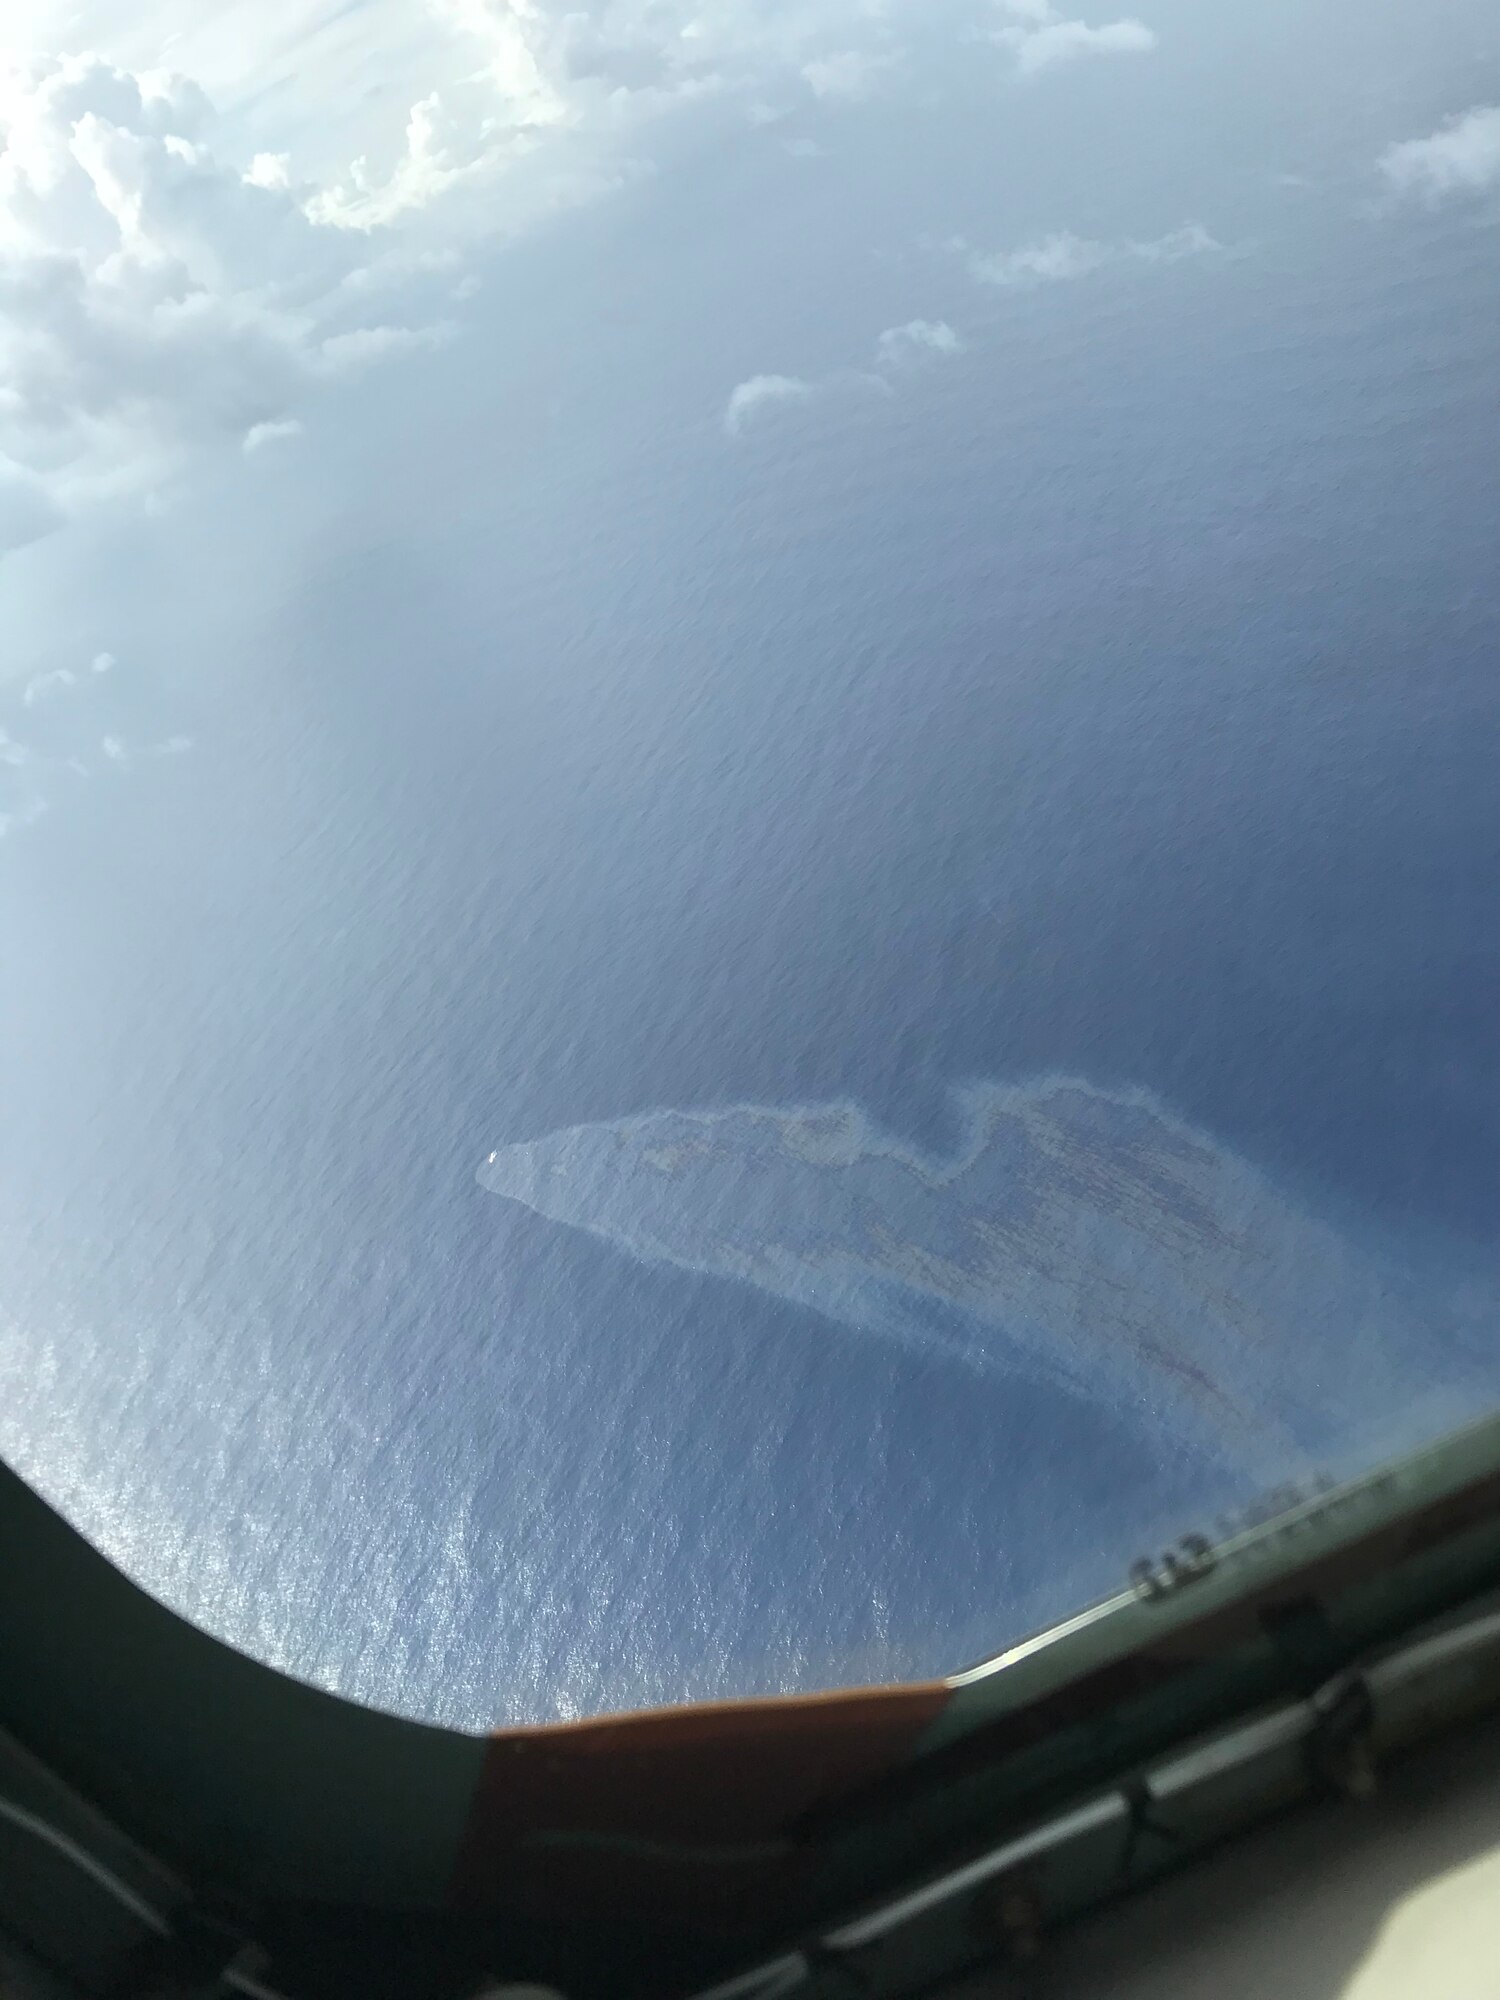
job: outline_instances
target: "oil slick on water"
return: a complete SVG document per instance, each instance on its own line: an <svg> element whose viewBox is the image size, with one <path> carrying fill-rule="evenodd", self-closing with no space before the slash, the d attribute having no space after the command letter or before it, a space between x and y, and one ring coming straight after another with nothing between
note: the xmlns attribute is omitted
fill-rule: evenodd
<svg viewBox="0 0 1500 2000"><path fill-rule="evenodd" d="M974 1085L957 1094L962 1139L950 1156L927 1154L878 1127L853 1103L661 1111L569 1128L495 1150L479 1170L480 1184L557 1222L586 1230L641 1260L751 1284L840 1324L985 1374L1047 1377L1248 1472L1276 1470L1380 1423L1431 1381L1433 1352L1461 1331L1443 1296L1348 1240L1228 1149L1182 1123L1149 1096L1055 1077L1024 1086Z"/></svg>

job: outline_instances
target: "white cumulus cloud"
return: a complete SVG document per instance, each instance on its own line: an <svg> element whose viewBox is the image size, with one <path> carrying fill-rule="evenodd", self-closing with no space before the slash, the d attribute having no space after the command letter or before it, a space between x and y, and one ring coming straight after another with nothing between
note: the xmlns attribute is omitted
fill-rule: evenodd
<svg viewBox="0 0 1500 2000"><path fill-rule="evenodd" d="M308 214L314 221L359 230L376 229L410 211L424 209L451 188L497 165L505 155L516 152L527 121L513 129L491 111L491 92L483 86L477 98L472 86L463 93L464 108L457 107L441 92L434 92L410 107L401 154L383 179L363 155L352 161L345 178L316 193L308 202Z"/></svg>
<svg viewBox="0 0 1500 2000"><path fill-rule="evenodd" d="M24 687L22 698L23 706L30 708L46 700L49 696L73 686L76 679L74 672L67 668L57 668L33 676Z"/></svg>
<svg viewBox="0 0 1500 2000"><path fill-rule="evenodd" d="M1056 232L1008 252L968 254L968 267L973 278L996 287L1026 288L1084 277L1104 267L1131 261L1162 264L1216 251L1222 247L1206 228L1195 221L1155 239L1091 240L1066 231Z"/></svg>
<svg viewBox="0 0 1500 2000"><path fill-rule="evenodd" d="M968 260L971 274L981 282L999 286L1026 286L1080 277L1113 260L1117 253L1113 245L1081 238L1071 232L1056 232L1011 251L994 253L973 253Z"/></svg>
<svg viewBox="0 0 1500 2000"><path fill-rule="evenodd" d="M90 55L37 63L7 79L3 109L5 145L0 157L0 548L33 538L92 500L137 493L172 477L205 447L269 436L328 374L351 360L369 360L427 337L417 330L353 327L350 297L342 288L364 246L309 219L287 173L259 157L248 174L215 155L215 113L199 88L177 77L135 76Z"/></svg>
<svg viewBox="0 0 1500 2000"><path fill-rule="evenodd" d="M875 339L873 367L840 367L814 378L770 373L756 375L734 387L723 412L723 428L732 438L740 435L751 422L779 407L804 404L825 394L884 399L894 395L893 380L907 365L925 357L949 357L964 351L964 340L947 321L919 318L883 330Z"/></svg>
<svg viewBox="0 0 1500 2000"><path fill-rule="evenodd" d="M1015 18L996 31L996 41L1014 51L1018 73L1031 77L1046 70L1087 57L1148 53L1157 46L1156 32L1133 16L1095 25L1059 15L1047 0L1002 0L1006 11Z"/></svg>
<svg viewBox="0 0 1500 2000"><path fill-rule="evenodd" d="M301 421L295 418L285 418L258 423L251 427L242 438L242 449L248 455L252 455L269 445L294 439L302 434L303 428Z"/></svg>
<svg viewBox="0 0 1500 2000"><path fill-rule="evenodd" d="M453 328L443 323L415 328L384 324L356 329L330 336L321 342L319 352L324 363L335 370L358 368L395 355L439 347L452 338Z"/></svg>
<svg viewBox="0 0 1500 2000"><path fill-rule="evenodd" d="M738 435L756 415L772 407L809 401L816 393L816 385L804 378L772 373L756 375L738 384L728 398L723 417L724 428L732 436Z"/></svg>
<svg viewBox="0 0 1500 2000"><path fill-rule="evenodd" d="M292 186L289 155L263 152L254 156L243 177L247 184L269 190L286 190Z"/></svg>
<svg viewBox="0 0 1500 2000"><path fill-rule="evenodd" d="M900 21L922 22L921 0L917 0L652 0L429 0L428 17L454 45L446 76L412 107L397 157L386 164L364 154L313 201L317 218L365 230L421 209L460 186L483 184L487 198L514 168L534 177L539 161L552 158L561 177L583 187L611 184L602 156L629 145L649 121L710 96L731 94L753 105L790 94L850 100L867 95L900 54Z"/></svg>
<svg viewBox="0 0 1500 2000"><path fill-rule="evenodd" d="M1500 106L1480 106L1452 119L1429 136L1392 144L1381 157L1379 167L1389 185L1398 193L1423 195L1431 200L1452 194L1475 193L1500 185Z"/></svg>
<svg viewBox="0 0 1500 2000"><path fill-rule="evenodd" d="M45 535L81 508L174 483L203 451L257 452L294 436L309 401L358 369L442 342L452 329L410 324L421 259L439 242L501 233L638 171L648 124L720 95L774 118L809 99L857 99L891 73L932 18L924 0L429 0L425 9L342 9L333 43L315 0L236 10L232 29L188 0L173 0L171 39L236 109L231 124L195 82L143 67L153 19L109 27L109 9L38 0L21 17L71 33L86 25L116 35L117 61L86 55L33 61L0 76L0 551ZM1138 20L1073 21L1045 0L1003 0L1004 39L1027 74L1079 56L1141 50L1155 39ZM739 385L723 419L732 433L772 403L804 400L854 373L814 383L773 375ZM893 329L879 365L924 344ZM452 302L466 297L467 273L457 268L444 282ZM442 203L447 222L418 230L425 212Z"/></svg>
<svg viewBox="0 0 1500 2000"><path fill-rule="evenodd" d="M898 365L905 360L919 354L954 355L962 351L964 342L948 322L915 319L902 325L885 329L878 337L876 343L876 365L886 366Z"/></svg>

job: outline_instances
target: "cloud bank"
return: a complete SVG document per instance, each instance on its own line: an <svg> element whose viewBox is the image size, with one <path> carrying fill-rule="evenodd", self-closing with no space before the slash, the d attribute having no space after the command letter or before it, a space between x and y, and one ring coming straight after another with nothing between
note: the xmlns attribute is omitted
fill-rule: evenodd
<svg viewBox="0 0 1500 2000"><path fill-rule="evenodd" d="M492 237L627 176L649 127L714 99L748 120L869 96L898 75L931 14L914 0L458 0L438 0L403 28L401 73L414 79L400 128L315 182L303 175L287 103L298 104L307 145L321 147L323 128L367 132L385 89L330 103L324 16L307 0L287 0L273 24L246 17L247 49L184 12L173 39L207 60L241 106L231 127L195 81L83 55L35 60L0 77L0 553L47 534L80 510L171 486L202 452L233 449L252 457L295 438L309 404L341 376L440 344L453 328L415 323L380 300L428 272L469 232ZM1063 16L1045 0L1008 0L998 34L1026 75L1089 56L1145 50L1155 36L1134 18L1094 25ZM768 374L738 385L723 418L734 435L777 402L806 401L834 383ZM866 387L918 353L955 353L941 322L913 322L882 334ZM383 28L343 10L338 42L363 77L391 71ZM243 107L269 79L273 133ZM455 305L473 292L462 269L443 280ZM318 48L312 85L300 82L295 57ZM141 48L150 17L127 37Z"/></svg>
<svg viewBox="0 0 1500 2000"><path fill-rule="evenodd" d="M258 158L247 175L220 160L213 150L216 116L201 90L181 77L138 77L89 56L37 64L8 83L0 188L0 546L15 547L46 532L86 503L134 494L169 480L199 451L212 445L282 436L319 382L439 337L435 329L349 324L357 244L309 219L284 173Z"/></svg>
<svg viewBox="0 0 1500 2000"><path fill-rule="evenodd" d="M906 29L924 18L919 0L882 0L866 6L845 0L728 0L551 0L432 0L431 14L451 38L454 52L448 79L412 106L400 154L383 172L363 157L315 199L317 219L365 229L425 207L451 190L533 164L545 149L576 164L595 148L630 142L653 120L708 98L738 99L752 108L764 99L850 101L870 96L895 70Z"/></svg>

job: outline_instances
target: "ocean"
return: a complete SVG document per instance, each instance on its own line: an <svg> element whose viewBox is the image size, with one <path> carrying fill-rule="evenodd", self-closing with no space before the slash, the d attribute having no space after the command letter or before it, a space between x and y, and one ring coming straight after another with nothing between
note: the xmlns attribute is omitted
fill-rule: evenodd
<svg viewBox="0 0 1500 2000"><path fill-rule="evenodd" d="M696 1245L668 1257L634 1212L601 1234L479 1184L488 1153L656 1114L841 1106L911 1159L943 1161L963 1145L964 1094L1079 1079L1103 1101L1149 1102L1403 1302L1407 1374L1383 1415L1358 1391L1384 1357L1317 1292L1309 1323L1279 1330L1316 1368L1317 1451L1335 1473L1432 1434L1500 1392L1493 1317L1500 1125L1497 725L1500 261L1467 212L1377 213L1350 187L1248 185L1235 147L1188 200L1164 157L1146 222L1095 212L1084 233L1158 238L1199 217L1215 249L1017 292L978 285L947 237L1024 236L1044 206L958 168L988 145L978 105L920 112L923 172L898 169L876 108L825 158L704 141L689 173L641 179L494 258L453 348L357 386L299 468L223 466L164 516L110 522L9 559L33 669L110 651L115 665L50 708L48 811L0 840L0 1449L148 1587L255 1655L379 1705L471 1726L694 1696L809 1686L955 1668L1122 1580L1133 1557L1247 1499L1275 1468L1122 1397L1113 1378L964 1365L948 1342L892 1340L791 1276L771 1284ZM871 387L871 342L919 312L959 329L964 351ZM726 437L721 414L734 383L773 370L831 385ZM69 732L118 744L107 772L69 776ZM0 718L13 738L45 726L12 701Z"/></svg>

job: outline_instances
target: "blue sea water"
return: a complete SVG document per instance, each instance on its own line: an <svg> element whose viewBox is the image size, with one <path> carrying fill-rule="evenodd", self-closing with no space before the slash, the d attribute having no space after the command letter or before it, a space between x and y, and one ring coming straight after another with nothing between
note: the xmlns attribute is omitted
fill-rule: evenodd
<svg viewBox="0 0 1500 2000"><path fill-rule="evenodd" d="M1221 253L1014 297L977 288L937 233L1024 235L1047 218L943 167L942 148L982 161L980 124L926 112L924 176L899 175L875 111L832 163L728 145L501 258L452 358L318 438L318 480L273 470L250 499L231 472L169 521L97 531L86 590L46 544L20 579L51 659L112 648L125 741L191 736L193 749L84 785L1 844L0 1446L148 1585L255 1653L386 1706L468 1723L953 1667L1117 1580L1140 1549L1245 1496L1234 1468L1074 1387L968 1372L728 1278L651 1263L482 1190L474 1171L491 1147L670 1107L852 1103L917 1150L952 1146L954 1087L1075 1074L1103 1091L1141 1090L1454 1313L1433 1317L1430 1394L1351 1446L1351 1461L1421 1437L1500 1390L1489 1309L1500 1148L1497 718L1500 262L1468 213L1369 214L1352 195L1247 186L1232 144L1202 202ZM963 327L967 351L880 395L834 393L725 439L726 392L756 371L837 371L917 310ZM1159 233L1185 220L1167 160L1147 220L1095 212L1086 233ZM1335 1410L1359 1356L1317 1324Z"/></svg>

